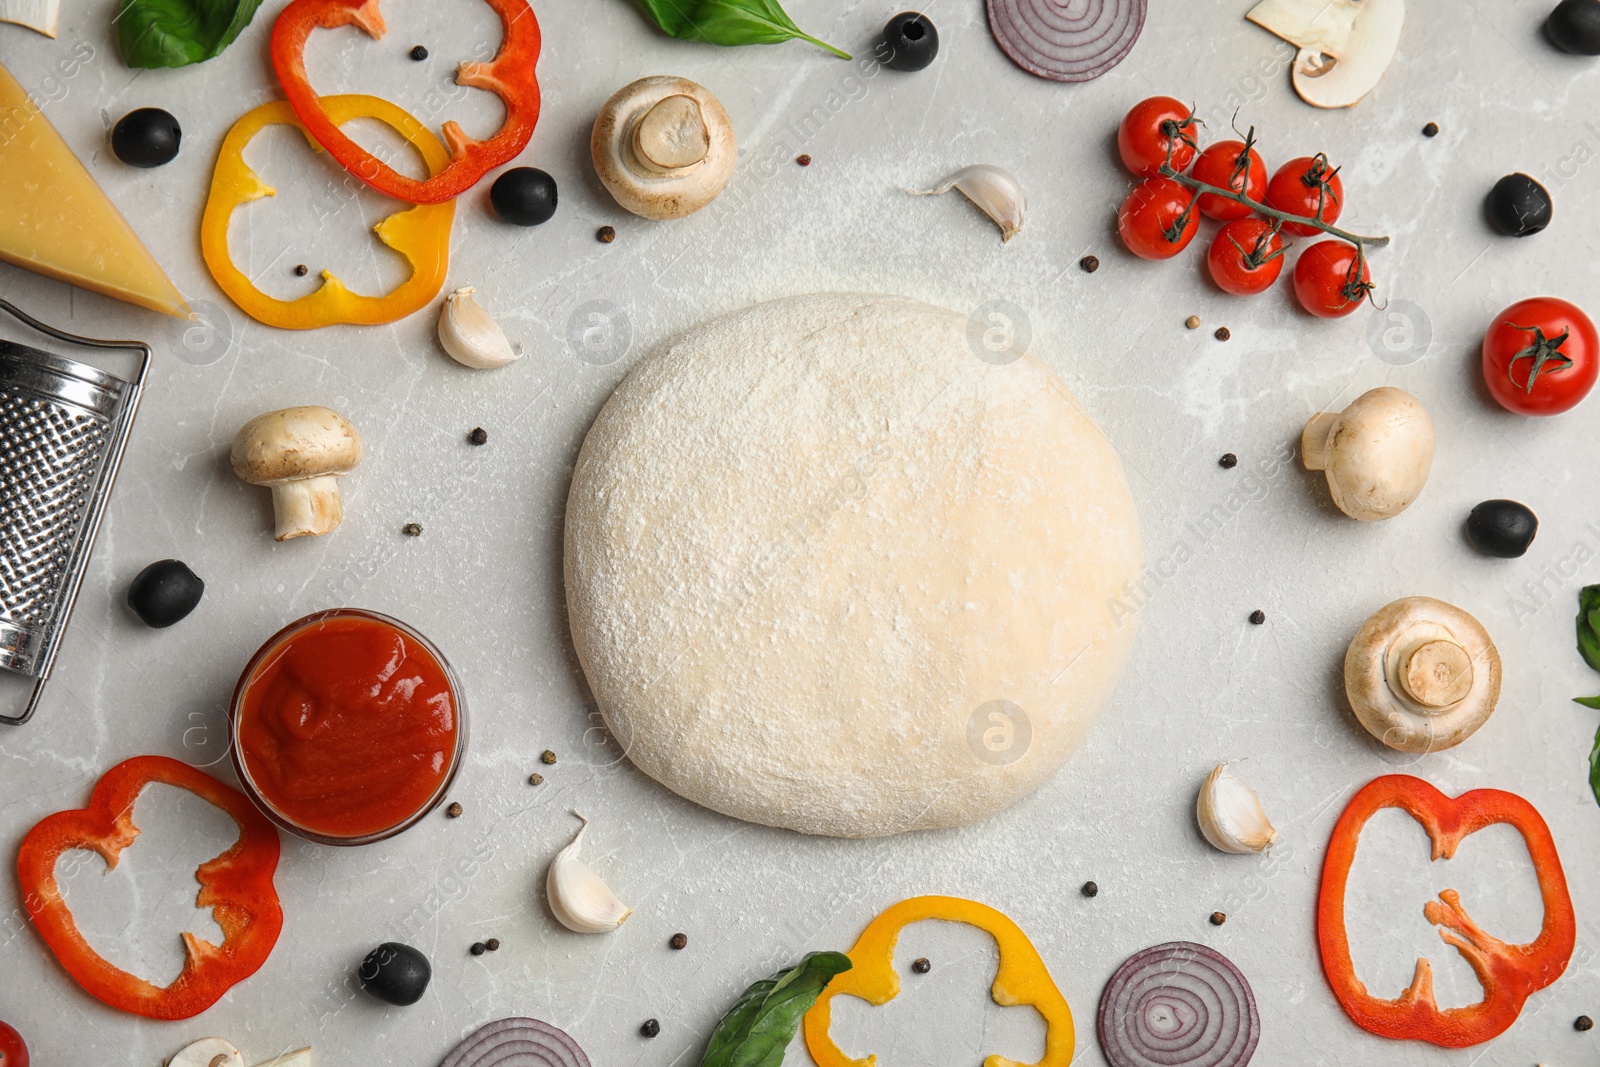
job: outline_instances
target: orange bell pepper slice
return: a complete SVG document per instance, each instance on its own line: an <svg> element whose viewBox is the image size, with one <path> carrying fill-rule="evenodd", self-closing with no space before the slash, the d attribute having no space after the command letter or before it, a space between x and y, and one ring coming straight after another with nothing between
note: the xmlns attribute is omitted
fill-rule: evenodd
<svg viewBox="0 0 1600 1067"><path fill-rule="evenodd" d="M1564 972L1575 946L1576 920L1564 873L1549 827L1531 804L1518 795L1494 789L1477 789L1452 799L1418 777L1391 774L1372 781L1354 796L1335 826L1324 863L1318 903L1318 939L1324 974L1348 1016L1360 1027L1383 1037L1424 1041L1444 1047L1468 1047L1500 1035L1515 1022L1529 996L1553 983ZM1485 932L1470 919L1456 890L1447 889L1423 907L1426 917L1471 966L1483 988L1484 1000L1466 1007L1440 1009L1434 998L1430 960L1418 958L1412 984L1398 999L1386 1000L1371 995L1355 973L1346 926L1344 898L1361 830L1374 814L1389 807L1405 811L1424 827L1432 842L1432 860L1452 858L1462 839L1490 825L1506 823L1522 834L1537 875L1545 915L1539 938L1526 945L1508 945Z"/></svg>
<svg viewBox="0 0 1600 1067"><path fill-rule="evenodd" d="M87 808L49 815L25 835L18 856L18 872L26 908L36 929L66 970L87 992L116 1009L153 1019L176 1020L190 1018L206 1010L235 985L255 973L273 950L282 927L282 910L272 882L281 851L277 830L243 794L189 765L167 757L147 756L132 758L109 770L96 785ZM109 870L140 832L131 819L138 794L151 783L166 784L192 792L227 813L239 827L239 838L227 851L203 864L195 874L200 886L196 907L209 908L225 936L219 947L185 932L186 960L178 979L164 989L120 969L96 953L80 933L63 899L55 874L57 860L67 851L84 848L100 854Z"/></svg>
<svg viewBox="0 0 1600 1067"><path fill-rule="evenodd" d="M455 211L454 201L412 207L381 220L373 230L380 240L406 258L413 275L385 296L355 294L329 270L322 273L323 283L313 294L295 300L281 300L263 293L233 260L228 241L229 223L239 206L276 194L244 161L243 152L256 135L270 125L292 125L299 129L314 150L321 151L287 103L277 102L260 106L238 120L223 140L201 226L202 256L218 284L238 307L259 322L284 329L312 329L335 324L376 325L395 321L426 307L441 291L448 271L450 237ZM373 118L391 127L418 151L431 173L439 173L449 162L449 154L439 140L404 110L381 98L354 94L322 98L323 106L335 122L344 123L357 118Z"/></svg>
<svg viewBox="0 0 1600 1067"><path fill-rule="evenodd" d="M922 920L935 919L968 924L988 932L996 941L999 959L991 996L1001 1006L1032 1006L1047 1023L1044 1057L1035 1065L1024 1065L994 1053L985 1058L984 1067L1070 1067L1075 1049L1075 1034L1071 1010L1034 946L1016 923L999 911L976 901L944 896L921 896L900 902L883 912L866 928L848 954L853 969L834 976L803 1020L806 1046L818 1067L873 1067L875 1054L857 1061L843 1053L831 1038L831 998L841 994L859 997L878 1007L897 997L901 983L893 964L893 952L903 927Z"/></svg>

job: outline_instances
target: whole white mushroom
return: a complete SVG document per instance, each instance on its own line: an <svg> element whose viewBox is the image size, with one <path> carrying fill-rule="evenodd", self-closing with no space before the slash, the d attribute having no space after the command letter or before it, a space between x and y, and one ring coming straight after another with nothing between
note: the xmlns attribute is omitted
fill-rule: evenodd
<svg viewBox="0 0 1600 1067"><path fill-rule="evenodd" d="M1366 392L1340 413L1317 413L1307 424L1302 435L1302 460L1307 470L1324 471L1334 504L1347 515L1362 522L1389 519L1401 513L1417 499L1429 478L1435 447L1434 426L1424 406L1410 394L1394 387L1382 387Z"/></svg>
<svg viewBox="0 0 1600 1067"><path fill-rule="evenodd" d="M737 152L732 122L719 100L700 84L680 77L654 76L637 80L615 93L602 107L591 134L591 154L599 178L621 206L639 216L658 220L682 218L704 207L723 191L732 175Z"/></svg>
<svg viewBox="0 0 1600 1067"><path fill-rule="evenodd" d="M236 435L230 461L237 476L250 484L271 487L275 514L275 540L282 541L296 537L329 533L341 523L343 515L338 478L352 470L361 460L364 444L354 426L340 414L323 406L300 406L269 412L250 420Z"/></svg>

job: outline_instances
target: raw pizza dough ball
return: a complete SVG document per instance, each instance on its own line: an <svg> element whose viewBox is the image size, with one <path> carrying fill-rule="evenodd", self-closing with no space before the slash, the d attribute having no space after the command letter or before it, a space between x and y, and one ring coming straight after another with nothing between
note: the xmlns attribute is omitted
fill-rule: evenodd
<svg viewBox="0 0 1600 1067"><path fill-rule="evenodd" d="M1002 365L968 337L968 317L900 297L822 294L760 304L697 327L634 368L602 409L583 446L570 490L565 537L566 590L576 650L609 728L640 770L693 801L737 818L817 834L859 838L961 824L988 816L1033 791L1064 763L1107 701L1128 653L1136 626L1109 605L1142 570L1136 514L1117 454L1047 366L1032 354Z"/></svg>

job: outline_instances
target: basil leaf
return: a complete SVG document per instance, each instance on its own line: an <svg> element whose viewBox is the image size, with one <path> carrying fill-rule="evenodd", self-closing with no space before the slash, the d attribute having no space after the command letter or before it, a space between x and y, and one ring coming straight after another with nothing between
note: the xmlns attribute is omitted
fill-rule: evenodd
<svg viewBox="0 0 1600 1067"><path fill-rule="evenodd" d="M853 967L849 958L837 952L814 952L806 955L795 967L752 984L719 1022L713 1033L701 1062L701 1067L778 1067L804 1016L833 977Z"/></svg>
<svg viewBox="0 0 1600 1067"><path fill-rule="evenodd" d="M1595 742L1590 755L1590 769L1589 784L1597 802L1600 803L1600 732L1597 732Z"/></svg>
<svg viewBox="0 0 1600 1067"><path fill-rule="evenodd" d="M776 0L636 0L640 7L670 36L685 40L695 40L721 46L780 43L792 39L802 39L848 60L850 55L801 31Z"/></svg>
<svg viewBox="0 0 1600 1067"><path fill-rule="evenodd" d="M1600 696L1585 698L1574 698L1574 702L1593 709L1600 710Z"/></svg>
<svg viewBox="0 0 1600 1067"><path fill-rule="evenodd" d="M1590 667L1600 672L1600 585L1590 585L1581 589L1579 595L1580 606L1577 618L1577 648Z"/></svg>
<svg viewBox="0 0 1600 1067"><path fill-rule="evenodd" d="M213 58L227 48L250 23L262 0L122 0L116 24L119 49L127 66L145 68L179 67Z"/></svg>

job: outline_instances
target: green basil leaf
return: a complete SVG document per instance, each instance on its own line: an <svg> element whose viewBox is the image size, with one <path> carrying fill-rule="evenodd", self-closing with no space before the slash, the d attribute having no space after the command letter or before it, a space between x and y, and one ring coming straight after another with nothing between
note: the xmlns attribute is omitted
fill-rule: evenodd
<svg viewBox="0 0 1600 1067"><path fill-rule="evenodd" d="M847 60L850 55L801 31L776 0L636 0L664 32L679 39L700 41L721 46L780 43L792 39L803 39Z"/></svg>
<svg viewBox="0 0 1600 1067"><path fill-rule="evenodd" d="M1600 585L1590 585L1581 589L1579 595L1580 606L1577 618L1577 647L1584 660L1595 670L1600 671Z"/></svg>
<svg viewBox="0 0 1600 1067"><path fill-rule="evenodd" d="M185 66L215 57L228 47L250 23L262 0L122 0L116 25L119 48L125 63L131 67L152 68Z"/></svg>
<svg viewBox="0 0 1600 1067"><path fill-rule="evenodd" d="M804 1016L833 977L853 967L849 958L838 952L814 952L806 955L795 967L752 984L719 1022L712 1035L700 1067L778 1067Z"/></svg>
<svg viewBox="0 0 1600 1067"><path fill-rule="evenodd" d="M1600 803L1600 732L1597 732L1595 742L1590 755L1590 767L1589 784L1597 802Z"/></svg>
<svg viewBox="0 0 1600 1067"><path fill-rule="evenodd" d="M1574 698L1574 702L1593 709L1600 710L1600 696L1585 698Z"/></svg>

